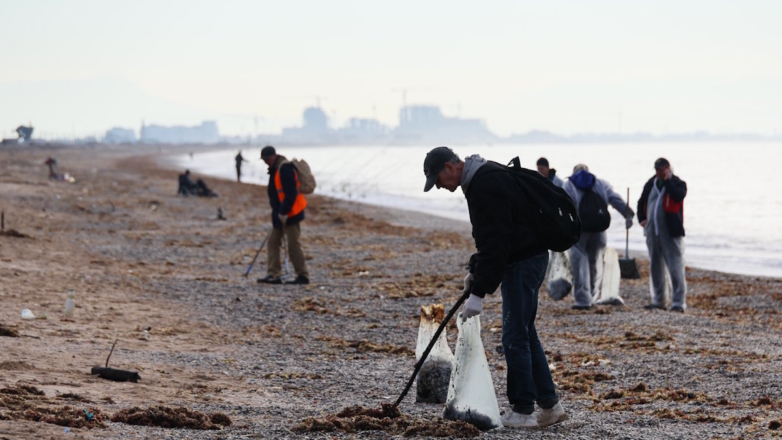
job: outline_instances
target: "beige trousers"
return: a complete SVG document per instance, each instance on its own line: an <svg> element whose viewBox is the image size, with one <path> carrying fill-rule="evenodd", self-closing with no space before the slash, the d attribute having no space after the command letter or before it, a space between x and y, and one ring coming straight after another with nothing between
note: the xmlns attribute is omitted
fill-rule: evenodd
<svg viewBox="0 0 782 440"><path fill-rule="evenodd" d="M282 273L281 264L281 251L283 235L287 238L287 251L297 276L303 276L309 278L304 255L300 242L300 233L301 235L300 223L283 227L283 229L272 228L269 238L267 256L267 275L275 277L279 277Z"/></svg>

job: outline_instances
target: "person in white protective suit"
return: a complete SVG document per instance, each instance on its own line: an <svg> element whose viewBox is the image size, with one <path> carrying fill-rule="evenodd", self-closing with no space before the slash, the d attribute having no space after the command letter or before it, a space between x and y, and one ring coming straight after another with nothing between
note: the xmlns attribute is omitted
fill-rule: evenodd
<svg viewBox="0 0 782 440"><path fill-rule="evenodd" d="M603 257L607 240L605 231L610 223L610 214L606 208L609 204L623 215L628 230L632 225L634 214L622 197L614 191L610 184L604 180L596 178L583 163L575 166L572 174L566 181L563 188L575 203L582 222L582 233L579 242L568 251L573 271L573 286L574 302L573 309L589 309L593 307L601 288L603 268Z"/></svg>

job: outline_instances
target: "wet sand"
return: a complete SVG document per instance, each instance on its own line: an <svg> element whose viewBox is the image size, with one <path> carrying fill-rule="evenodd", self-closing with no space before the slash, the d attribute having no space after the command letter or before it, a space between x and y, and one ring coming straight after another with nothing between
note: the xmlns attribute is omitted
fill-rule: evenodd
<svg viewBox="0 0 782 440"><path fill-rule="evenodd" d="M0 438L302 438L289 429L306 417L327 415L353 404L376 407L397 397L412 370L420 306L440 301L448 309L458 297L466 263L473 248L468 225L431 216L311 196L301 235L313 283L307 286L266 286L254 282L265 273L265 251L248 280L243 275L269 225L270 212L265 187L206 179L221 197L214 199L176 197L176 171L162 169L157 147L0 150L0 209L5 212L5 227L30 237L0 235L0 324L20 337L0 336L0 389L31 385L44 392L45 403L30 398L30 405L96 410L106 416L134 406L162 405L229 414L234 424L220 431L173 430L106 422L106 428L70 428L12 416L0 390ZM685 315L641 309L648 301L648 267L641 261L642 280L622 282L621 293L628 306L581 312L571 311L572 297L554 303L542 290L537 325L571 419L563 424L529 434L530 438L752 438L774 435L768 424L782 418L782 280L724 274L688 268L689 308ZM495 350L501 335L499 294L484 301L483 340L501 408L506 410L504 357ZM114 383L89 375L91 366L103 365L113 342L119 339L109 366L140 372L140 383ZM441 416L442 405L414 404L414 389L401 407L403 413L431 419ZM59 170L76 176L77 184L49 181L44 161L49 155L58 158ZM359 434L309 433L309 438L388 438L388 433L374 431ZM76 316L66 320L63 310L68 289L76 290ZM486 438L516 438L519 433L507 429L482 434ZM21 310L26 308L48 319L21 320ZM453 347L457 331L452 325L447 338ZM228 219L216 220L218 206Z"/></svg>

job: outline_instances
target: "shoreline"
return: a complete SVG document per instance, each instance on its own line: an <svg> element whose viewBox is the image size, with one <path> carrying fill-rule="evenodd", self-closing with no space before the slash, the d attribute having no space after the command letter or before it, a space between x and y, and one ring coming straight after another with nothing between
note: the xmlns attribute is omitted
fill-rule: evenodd
<svg viewBox="0 0 782 440"><path fill-rule="evenodd" d="M362 207L366 207L366 211L375 213L374 218L394 218L400 224L411 227L431 229L431 223L448 231L465 233L467 237L471 237L471 226L468 220L459 219L452 216L439 214L435 212L427 212L421 209L407 209L399 206L385 204L378 202L344 199L337 196L317 194L318 196L332 199L336 201L347 203L346 207L350 206L357 211L361 211ZM776 279L782 279L782 275L771 275L742 272L733 272L721 267L728 263L720 264L710 261L702 261L701 264L686 265L693 269L710 271L732 275ZM188 147L184 146L180 152L174 153L167 153L159 158L158 164L162 167L180 173L180 169L175 162L175 156L186 155ZM648 261L648 252L644 245L643 249L630 249L630 258ZM242 149L257 148L257 146L227 146L212 150L205 148L200 152L205 153L216 151L234 151L238 148ZM224 177L218 173L212 174L196 173L203 178L234 182L231 178ZM624 245L615 247L620 257L624 258L625 252ZM267 187L263 182L242 182L246 184ZM638 228L641 227L635 222L633 227ZM687 257L685 252L685 262Z"/></svg>
<svg viewBox="0 0 782 440"><path fill-rule="evenodd" d="M133 406L161 405L228 414L234 425L219 431L175 430L107 422L105 428L71 428L81 438L207 438L222 437L300 438L289 429L303 419L336 412L349 405L372 407L395 399L412 371L420 306L443 302L447 310L459 295L466 262L474 247L469 235L432 225L412 229L407 215L312 195L301 236L312 278L309 286L267 286L253 281L264 274L263 255L248 280L242 276L263 237L270 213L265 188L215 179L207 181L221 197L214 199L176 197L176 172L158 166L159 151L118 149L0 151L0 204L6 215L6 226L31 238L0 236L0 324L24 336L0 338L0 389L30 384L46 394L41 406L97 409L106 416ZM770 435L769 422L782 419L782 322L782 280L687 268L689 310L684 314L642 310L649 297L647 264L640 262L642 280L622 280L621 293L628 306L571 311L572 297L554 303L541 289L537 327L570 420L548 429L526 433L531 438L692 438L757 437ZM504 357L494 349L500 343L501 315L499 294L487 296L481 318L483 340L500 408L506 410ZM16 438L64 435L62 426L15 417L0 421L0 435ZM109 366L138 371L143 379L138 383L111 383L88 374L91 366L104 363L114 340L119 339ZM442 406L414 403L413 392L399 407L406 414L430 420L441 416ZM58 158L60 171L76 175L76 185L48 181L42 161L51 154ZM381 431L358 433L309 433L310 438L389 438ZM76 315L68 320L61 315L68 289L76 290ZM482 439L511 439L520 433L508 429L483 433ZM26 307L48 319L24 321L19 313ZM453 348L457 329L449 327L446 337ZM216 220L217 207L222 207L228 220ZM0 416L10 412L0 403Z"/></svg>

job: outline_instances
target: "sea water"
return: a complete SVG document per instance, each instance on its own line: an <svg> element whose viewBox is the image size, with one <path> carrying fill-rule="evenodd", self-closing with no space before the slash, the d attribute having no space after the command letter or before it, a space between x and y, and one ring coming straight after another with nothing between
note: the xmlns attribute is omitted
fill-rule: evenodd
<svg viewBox="0 0 782 440"><path fill-rule="evenodd" d="M684 204L686 263L691 266L742 274L782 276L782 180L778 175L782 159L782 142L683 143L649 143L606 144L478 145L452 147L462 157L477 153L487 159L505 163L515 156L520 156L522 166L534 169L537 158L546 156L561 178L569 177L575 164L585 163L596 176L609 182L624 200L630 187L630 206L635 210L644 184L654 174L653 163L657 157L666 157L671 163L675 174L688 183L688 193ZM305 158L319 182L315 193L361 202L418 211L468 222L467 204L459 188L453 195L446 190L435 190L424 193L423 159L434 145L426 146L337 146L281 147L277 151L289 158ZM239 147L217 151L178 156L171 163L178 168L228 179L235 179L234 157ZM259 159L260 147L242 147L244 157L250 161L243 166L243 181L261 184L268 183L267 166ZM624 220L612 209L612 222L608 232L609 245L615 247L624 257L625 239ZM646 253L644 232L637 222L630 231L630 250Z"/></svg>

